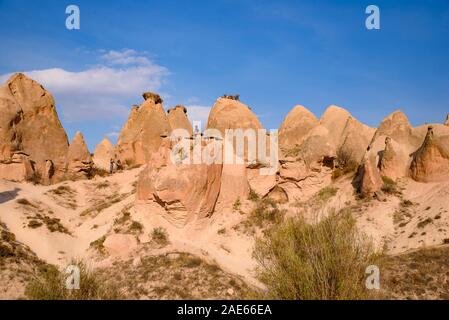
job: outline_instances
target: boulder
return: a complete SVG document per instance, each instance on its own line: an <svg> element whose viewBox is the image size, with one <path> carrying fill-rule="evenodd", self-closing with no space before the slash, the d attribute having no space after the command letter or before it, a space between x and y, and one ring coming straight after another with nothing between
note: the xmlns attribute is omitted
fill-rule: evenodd
<svg viewBox="0 0 449 320"><path fill-rule="evenodd" d="M100 169L108 171L110 170L110 161L111 159L115 159L115 149L113 145L109 139L108 138L104 138L96 147L94 152L93 161L95 166Z"/></svg>
<svg viewBox="0 0 449 320"><path fill-rule="evenodd" d="M182 129L186 130L192 137L193 132L192 125L188 119L187 114L187 109L183 106L179 105L175 107L167 110L167 117L170 127L171 131L175 130L176 129Z"/></svg>
<svg viewBox="0 0 449 320"><path fill-rule="evenodd" d="M9 160L4 160L0 161L0 179L3 179L16 182L20 182L29 181L35 178L35 173L33 164L30 160L28 155L22 152L15 152Z"/></svg>
<svg viewBox="0 0 449 320"><path fill-rule="evenodd" d="M157 94L151 93L144 93L145 101L138 107L134 106L131 111L128 120L122 130L118 140L116 152L119 159L127 166L140 165L144 164L148 161L152 154L158 151L164 137L168 136L171 130L164 110L162 106L162 100Z"/></svg>
<svg viewBox="0 0 449 320"><path fill-rule="evenodd" d="M82 133L78 131L75 136L70 145L67 153L66 162L66 177L73 180L86 178L89 174L93 166L92 158L84 139Z"/></svg>
<svg viewBox="0 0 449 320"><path fill-rule="evenodd" d="M429 126L426 136L422 145L413 155L413 159L410 168L410 175L414 180L422 182L436 182L449 180L449 144L445 143L438 137L434 135L433 127ZM443 138L447 141L447 137Z"/></svg>
<svg viewBox="0 0 449 320"><path fill-rule="evenodd" d="M33 162L37 177L45 176L46 163L50 158L54 166L54 173L50 182L57 182L62 180L64 176L65 157L68 150L68 139L66 133L61 124L55 108L55 103L52 95L39 84L20 72L11 76L4 86L0 87L0 111L1 115L0 122L0 160L10 161L14 152L20 151L29 156L29 160Z"/></svg>

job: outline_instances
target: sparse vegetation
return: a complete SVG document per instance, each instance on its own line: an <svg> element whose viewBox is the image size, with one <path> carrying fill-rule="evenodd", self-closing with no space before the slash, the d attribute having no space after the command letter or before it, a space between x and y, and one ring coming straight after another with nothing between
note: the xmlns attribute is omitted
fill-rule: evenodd
<svg viewBox="0 0 449 320"><path fill-rule="evenodd" d="M98 277L97 273L87 267L85 263L78 261L74 261L70 264L80 267L80 288L76 290L67 289L65 285L66 275L60 272L56 267L48 265L42 268L37 278L28 284L26 288L25 295L32 300L111 300L118 299L122 296L116 287L108 285Z"/></svg>
<svg viewBox="0 0 449 320"><path fill-rule="evenodd" d="M52 197L56 200L57 200L60 206L70 209L75 210L78 206L77 207L77 202L75 198L77 194L77 191L67 185L61 185L54 189L48 191L46 194Z"/></svg>
<svg viewBox="0 0 449 320"><path fill-rule="evenodd" d="M24 198L22 198L15 201L17 202L17 203L21 205L35 207L35 205L33 204L28 200Z"/></svg>
<svg viewBox="0 0 449 320"><path fill-rule="evenodd" d="M259 227L263 227L281 222L283 219L286 212L280 209L277 202L270 198L265 198L256 203L256 207L250 212L249 217L247 221L250 225L253 224Z"/></svg>
<svg viewBox="0 0 449 320"><path fill-rule="evenodd" d="M395 181L388 177L384 176L382 176L383 185L381 189L384 193L392 195L396 195L400 194L400 192L397 185Z"/></svg>
<svg viewBox="0 0 449 320"><path fill-rule="evenodd" d="M102 237L90 243L90 247L95 249L99 251L100 253L104 253L104 245L103 245L106 239L106 236L102 236Z"/></svg>
<svg viewBox="0 0 449 320"><path fill-rule="evenodd" d="M308 224L302 217L288 219L285 223L276 226L270 230L264 238L257 240L254 255L259 264L259 278L268 288L264 298L301 300L306 299L361 299L370 298L365 285L365 268L374 263L376 257L371 243L356 228L355 221L347 210L339 213L330 212L328 216L315 225Z"/></svg>
<svg viewBox="0 0 449 320"><path fill-rule="evenodd" d="M149 299L242 299L248 287L240 278L226 273L214 263L210 263L197 256L180 252L170 252L162 255L143 255L139 264L135 266L132 259L125 261L117 261L112 268L100 270L102 279L106 282L113 283L115 287L122 288L126 299L138 299L143 297ZM110 274L126 274L126 277L111 277Z"/></svg>
<svg viewBox="0 0 449 320"><path fill-rule="evenodd" d="M259 194L255 191L252 189L251 188L248 196L248 200L255 202L259 200L260 198Z"/></svg>
<svg viewBox="0 0 449 320"><path fill-rule="evenodd" d="M155 243L159 245L164 246L168 245L169 243L168 235L165 229L161 227L157 227L159 228L154 228L151 234L151 238Z"/></svg>
<svg viewBox="0 0 449 320"><path fill-rule="evenodd" d="M110 176L110 172L104 169L93 166L87 173L87 177L88 179L92 179L97 176L101 177L105 177Z"/></svg>
<svg viewBox="0 0 449 320"><path fill-rule="evenodd" d="M332 179L334 180L342 176L346 175L350 173L355 173L358 167L357 163L354 159L353 155L351 152L341 148L337 150L337 152L335 162L336 165L332 173Z"/></svg>
<svg viewBox="0 0 449 320"><path fill-rule="evenodd" d="M336 195L338 191L338 188L332 187L329 186L322 189L318 192L318 197L323 201L328 201L328 200Z"/></svg>
<svg viewBox="0 0 449 320"><path fill-rule="evenodd" d="M239 211L241 206L241 203L240 198L237 198L234 203L233 206L233 210L235 211Z"/></svg>

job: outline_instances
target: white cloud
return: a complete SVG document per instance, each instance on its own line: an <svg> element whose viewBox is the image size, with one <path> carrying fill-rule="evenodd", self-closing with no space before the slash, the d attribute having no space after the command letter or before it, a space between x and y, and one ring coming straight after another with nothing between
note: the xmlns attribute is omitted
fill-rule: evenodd
<svg viewBox="0 0 449 320"><path fill-rule="evenodd" d="M208 118L211 107L205 106L193 105L189 105L191 106L186 106L187 110L187 114L189 119L193 124L194 121L198 121L201 122L201 129L203 132L206 128Z"/></svg>
<svg viewBox="0 0 449 320"><path fill-rule="evenodd" d="M120 133L121 132L112 131L114 132L110 132L105 135L109 137L109 138L113 138L114 139L119 137Z"/></svg>
<svg viewBox="0 0 449 320"><path fill-rule="evenodd" d="M74 72L58 68L39 70L23 71L30 77L40 83L55 96L57 108L63 119L68 122L92 120L100 120L117 116L126 116L129 111L129 101L139 102L141 94L146 91L159 91L165 78L169 73L167 69L152 62L146 55L130 49L119 51L109 51L101 56L103 63L97 66L81 71ZM1 82L8 79L10 75L0 75Z"/></svg>

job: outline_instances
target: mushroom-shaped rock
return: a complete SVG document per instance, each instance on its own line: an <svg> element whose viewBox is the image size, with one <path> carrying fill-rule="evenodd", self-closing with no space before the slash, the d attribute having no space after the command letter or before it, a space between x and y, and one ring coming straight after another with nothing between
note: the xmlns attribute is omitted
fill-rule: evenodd
<svg viewBox="0 0 449 320"><path fill-rule="evenodd" d="M65 158L68 148L68 141L67 136L59 120L52 95L39 84L22 73L17 73L10 77L7 81L5 85L0 87L0 160L8 161L17 150L29 155L29 160L33 162L38 177L44 175L46 159L52 159L56 170L53 179L54 182L59 181L63 178L63 171Z"/></svg>
<svg viewBox="0 0 449 320"><path fill-rule="evenodd" d="M162 104L163 102L163 101L159 94L151 92L146 92L142 94L142 95L145 101L150 100L148 101L152 101L155 104Z"/></svg>
<svg viewBox="0 0 449 320"><path fill-rule="evenodd" d="M171 130L182 129L186 130L189 133L190 137L193 133L192 125L188 119L187 115L187 111L186 107L179 105L175 107L167 110L167 118L170 125Z"/></svg>
<svg viewBox="0 0 449 320"><path fill-rule="evenodd" d="M100 169L107 170L111 169L110 168L110 160L115 158L115 150L113 145L109 139L108 138L104 138L96 147L94 153L93 161L95 166Z"/></svg>
<svg viewBox="0 0 449 320"><path fill-rule="evenodd" d="M319 122L317 118L307 109L301 105L297 105L290 111L282 123L279 130L279 144L281 148L286 150L291 149L295 147L295 145L300 145L304 140L313 128L317 126Z"/></svg>
<svg viewBox="0 0 449 320"><path fill-rule="evenodd" d="M85 178L89 173L93 165L92 158L84 139L82 133L78 131L76 134L69 147L66 160L67 179L78 179Z"/></svg>
<svg viewBox="0 0 449 320"><path fill-rule="evenodd" d="M162 142L163 137L168 135L170 131L170 126L162 106L162 101L158 95L148 93L144 94L146 100L138 107L133 107L129 116L128 120L122 130L117 143L117 157L127 166L145 164L154 152L157 152Z"/></svg>
<svg viewBox="0 0 449 320"><path fill-rule="evenodd" d="M421 147L415 152L410 168L410 175L414 180L422 182L436 182L449 180L449 146L447 143L443 143L438 137L434 136L433 127L429 125L427 134Z"/></svg>

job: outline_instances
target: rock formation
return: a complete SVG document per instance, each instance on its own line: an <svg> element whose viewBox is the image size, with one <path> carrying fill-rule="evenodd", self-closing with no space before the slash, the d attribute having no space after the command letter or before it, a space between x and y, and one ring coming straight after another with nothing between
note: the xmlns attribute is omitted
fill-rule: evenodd
<svg viewBox="0 0 449 320"><path fill-rule="evenodd" d="M122 130L117 143L117 155L123 164L128 166L145 164L150 158L153 153L157 152L161 144L163 138L169 135L171 129L164 110L162 106L162 100L157 94L151 93L143 93L145 101L138 107L134 106L131 111L128 120Z"/></svg>
<svg viewBox="0 0 449 320"><path fill-rule="evenodd" d="M0 160L4 166L8 163L17 165L18 157L21 162L31 162L36 180L43 180L54 182L63 180L65 158L68 148L68 141L67 136L59 120L52 95L39 84L21 73L17 73L7 80L6 84L0 88L0 111L1 115L0 122ZM45 178L46 170L46 163L50 158L54 166L53 176ZM26 164L28 170L30 165Z"/></svg>
<svg viewBox="0 0 449 320"><path fill-rule="evenodd" d="M171 131L175 130L176 129L182 129L186 130L192 137L193 132L192 125L188 119L187 114L187 109L183 106L179 105L169 109L167 111L167 117L170 127Z"/></svg>
<svg viewBox="0 0 449 320"><path fill-rule="evenodd" d="M84 140L84 138L81 132L77 132L69 147L67 154L66 161L66 178L73 180L87 178L93 166L93 163L91 155Z"/></svg>
<svg viewBox="0 0 449 320"><path fill-rule="evenodd" d="M166 219L170 221L175 225L180 227L193 220L210 216L214 211L220 189L222 166L221 164L175 164L170 158L170 152L169 143L164 141L158 153L155 153L145 169L141 173L138 181L137 190L137 199L159 205L164 211Z"/></svg>
<svg viewBox="0 0 449 320"><path fill-rule="evenodd" d="M422 145L413 155L413 159L410 168L411 177L417 181L426 182L436 182L449 180L449 143L443 143L440 138L434 136L433 126L429 126L426 136ZM444 138L448 141L447 137Z"/></svg>
<svg viewBox="0 0 449 320"><path fill-rule="evenodd" d="M94 152L93 161L95 166L100 169L108 171L110 170L110 161L111 159L115 159L115 149L113 145L109 139L108 138L104 138L96 147Z"/></svg>
<svg viewBox="0 0 449 320"><path fill-rule="evenodd" d="M447 116L444 124L447 126L449 126L449 113Z"/></svg>
<svg viewBox="0 0 449 320"><path fill-rule="evenodd" d="M317 127L319 125L319 121L311 112L301 105L297 105L290 111L282 123L279 129L279 144L281 148L287 149L292 147L296 145L301 145L304 140L313 128Z"/></svg>
<svg viewBox="0 0 449 320"><path fill-rule="evenodd" d="M211 109L208 119L207 125L207 129L218 129L224 138L226 128L227 129L243 129L241 130L250 129L264 129L257 117L250 109L250 108L239 101L228 98L219 98Z"/></svg>

